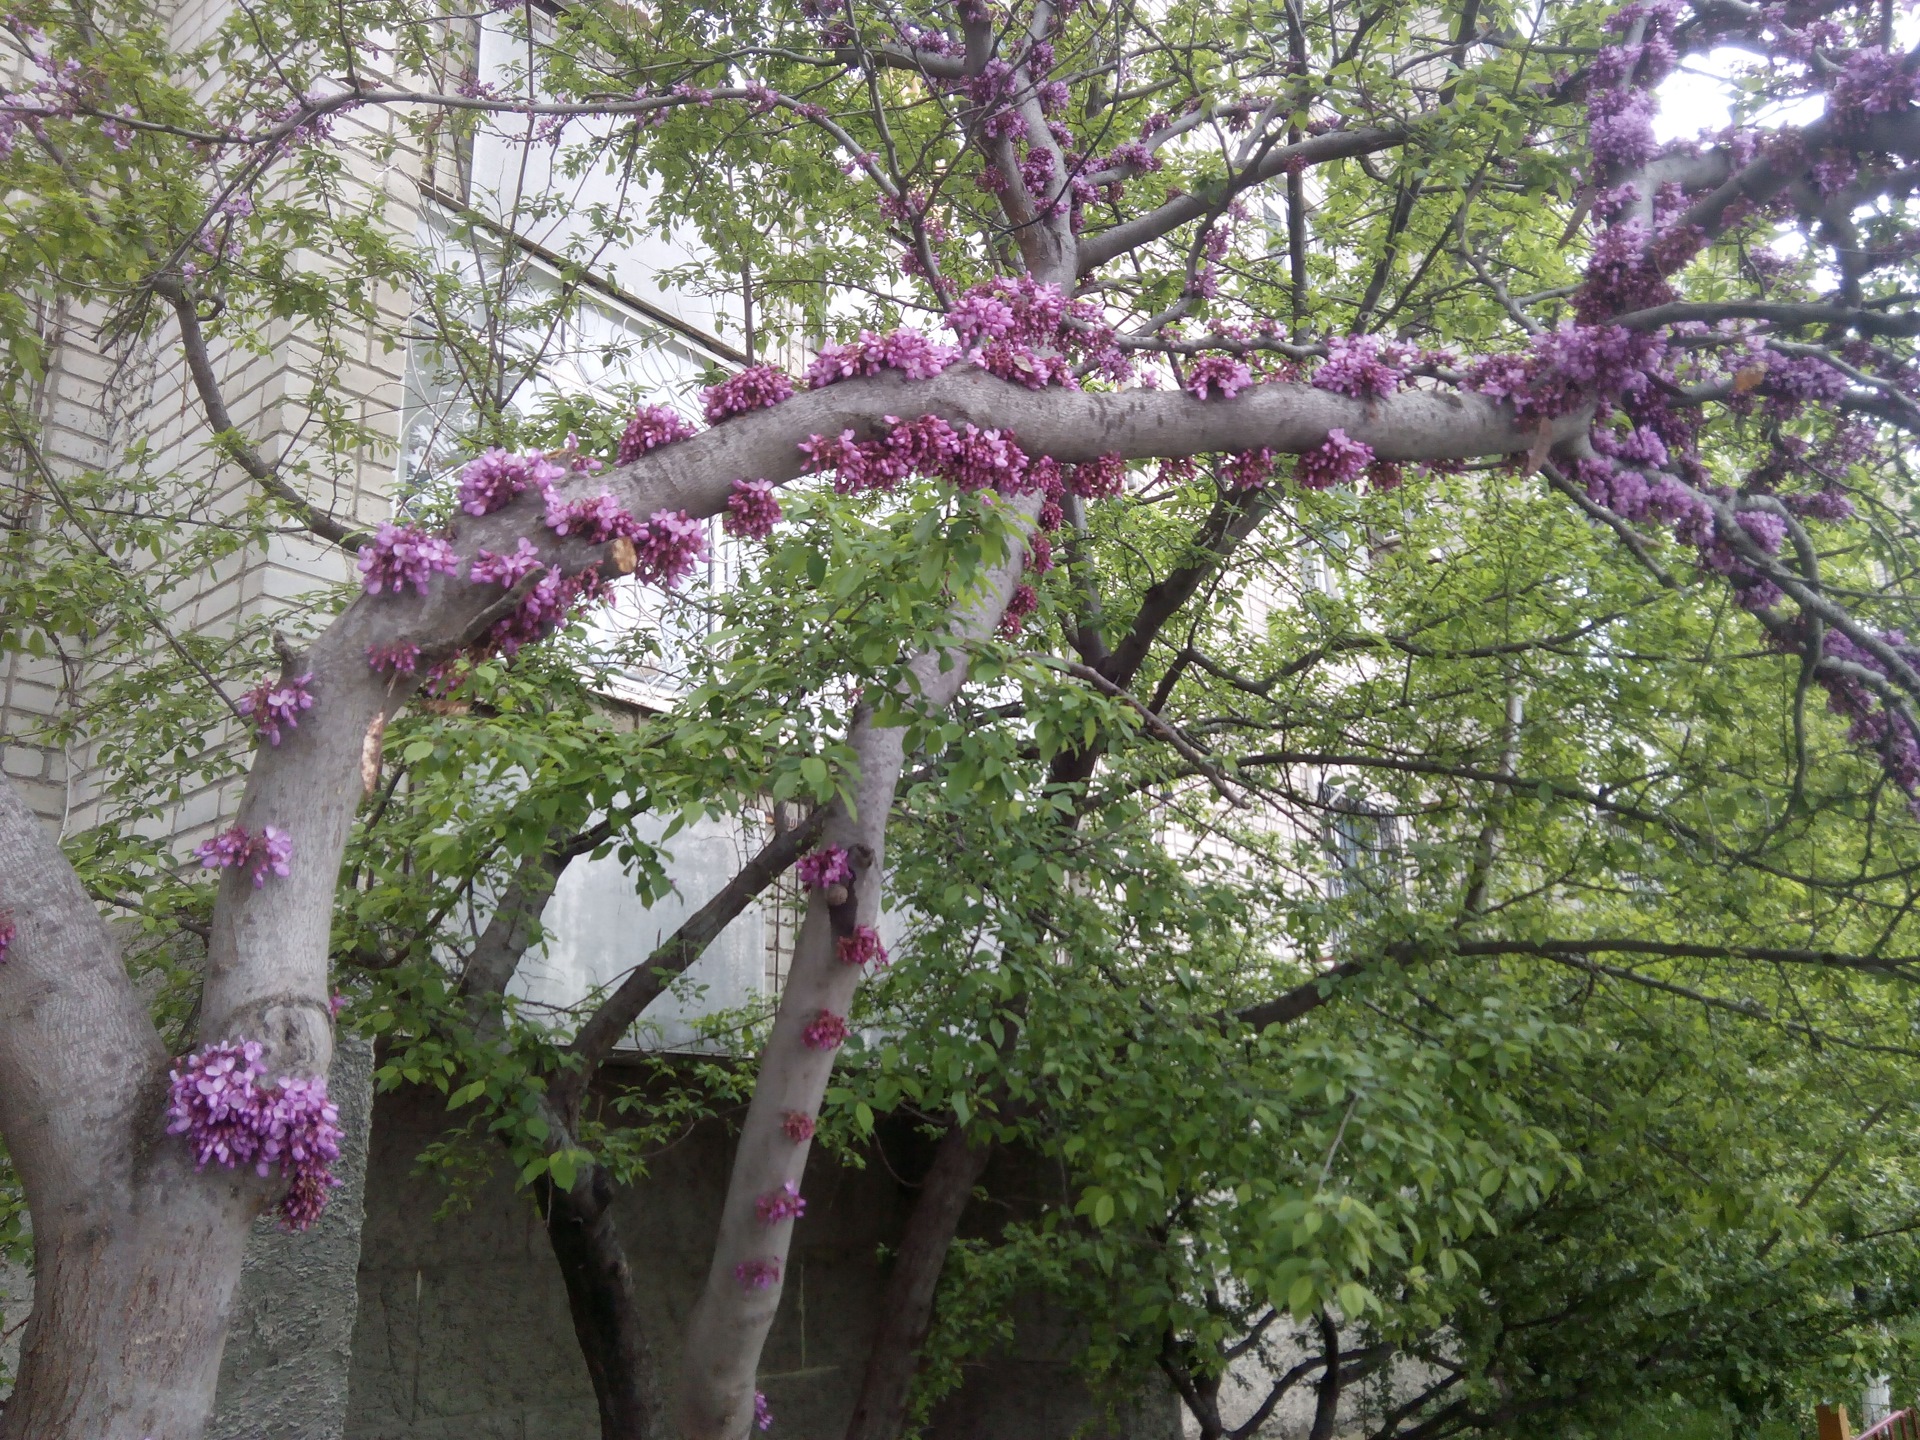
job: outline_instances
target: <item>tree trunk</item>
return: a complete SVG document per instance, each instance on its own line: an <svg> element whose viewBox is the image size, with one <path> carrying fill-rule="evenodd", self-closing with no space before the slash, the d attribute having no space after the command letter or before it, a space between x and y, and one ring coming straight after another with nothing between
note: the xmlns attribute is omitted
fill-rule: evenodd
<svg viewBox="0 0 1920 1440"><path fill-rule="evenodd" d="M1315 1412L1308 1440L1332 1440L1337 1422L1342 1385L1341 1365L1342 1351L1338 1329L1324 1309L1318 1317L1325 1365L1317 1386Z"/></svg>
<svg viewBox="0 0 1920 1440"><path fill-rule="evenodd" d="M165 1131L166 1051L124 969L118 945L49 834L6 781L0 779L0 870L17 933L0 970L0 1125L32 1215L36 1252L34 1297L16 1386L0 1420L0 1440L198 1440L211 1408L227 1320L250 1224L271 1190L249 1170L194 1172L186 1143Z"/></svg>
<svg viewBox="0 0 1920 1440"><path fill-rule="evenodd" d="M553 1251L565 1283L574 1331L594 1388L603 1440L655 1440L661 1409L654 1366L637 1308L632 1274L612 1214L614 1186L603 1168L591 1165L568 1191L543 1178L535 1188Z"/></svg>
<svg viewBox="0 0 1920 1440"><path fill-rule="evenodd" d="M27 1327L16 1388L0 1419L0 1440L197 1440L211 1411L229 1311L256 1199L243 1195L241 1182L228 1186L189 1172L145 1177L132 1204L98 1203L76 1213L36 1213L35 1304Z"/></svg>
<svg viewBox="0 0 1920 1440"><path fill-rule="evenodd" d="M992 1152L991 1143L970 1144L958 1123L943 1136L911 1214L883 1297L880 1324L870 1351L862 1387L846 1432L846 1440L896 1440L906 1424L909 1395L921 1348L930 1328L937 1285L963 1212Z"/></svg>

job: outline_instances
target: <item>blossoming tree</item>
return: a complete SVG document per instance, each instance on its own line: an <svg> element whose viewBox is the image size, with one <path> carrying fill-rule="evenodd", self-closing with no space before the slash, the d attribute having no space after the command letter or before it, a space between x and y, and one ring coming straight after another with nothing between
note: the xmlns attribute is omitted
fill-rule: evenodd
<svg viewBox="0 0 1920 1440"><path fill-rule="evenodd" d="M1907 199L1920 138L1915 66L1891 8L1644 0L1603 15L1578 6L1174 7L1158 16L1107 6L960 4L680 8L649 26L624 7L581 8L543 31L525 93L441 80L441 23L400 4L244 16L191 50L140 10L22 5L3 22L24 74L0 107L8 337L17 386L44 360L45 339L21 296L44 291L107 307L115 336L158 336L177 350L217 446L283 517L355 551L364 591L235 707L259 734L234 823L198 853L218 879L190 1056L171 1062L94 898L15 793L0 789L8 919L0 968L0 1126L35 1218L36 1303L4 1436L193 1437L205 1420L247 1225L272 1205L297 1227L324 1203L332 1148L329 940L340 867L388 725L412 701L543 638L620 576L674 588L701 557L709 516L749 543L775 534L797 481L884 506L923 492L944 497L926 605L857 676L839 757L796 869L809 897L789 979L760 1060L704 1293L690 1323L675 1423L686 1437L739 1437L757 1420L755 1370L777 1304L810 1141L859 985L876 963L888 834L903 776L994 645L1060 615L1064 668L1230 792L1230 777L1158 714L1205 662L1161 634L1291 496L1436 486L1462 466L1510 467L1540 506L1573 507L1665 585L1689 564L1726 586L1756 644L1791 657L1899 796L1920 796L1920 659L1900 629L1907 564L1902 447L1915 418ZM752 174L764 211L760 274L803 320L822 280L885 293L874 327L822 346L800 377L757 363L707 392L705 428L643 408L610 454L489 449L461 468L451 523L354 533L234 429L207 347L287 314L320 326L333 295L301 280L270 197L287 172L324 195L334 121L401 110L425 127L512 116L538 145L594 124L593 157L660 177L659 219L738 227L712 158ZM1745 54L1740 107L1723 133L1658 144L1655 89L1682 62ZM1131 618L1107 627L1097 541L1152 522L1164 501L1189 523L1180 565L1124 596ZM364 276L407 276L404 256L368 227L336 222ZM1087 786L1104 742L1052 737L1049 784ZM609 1048L657 975L606 1009L591 1043ZM1460 531L1511 522L1465 509ZM1760 124L1765 106L1812 118Z"/></svg>

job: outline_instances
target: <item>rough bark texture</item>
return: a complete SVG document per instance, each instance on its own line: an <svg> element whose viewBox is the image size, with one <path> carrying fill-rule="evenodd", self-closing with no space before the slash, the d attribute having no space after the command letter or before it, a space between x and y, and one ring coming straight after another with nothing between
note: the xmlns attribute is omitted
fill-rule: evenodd
<svg viewBox="0 0 1920 1440"><path fill-rule="evenodd" d="M0 869L18 933L0 973L0 1122L35 1221L35 1301L24 1339L19 1379L0 1423L3 1440L197 1440L211 1406L225 1327L249 1223L262 1206L265 1187L225 1174L195 1175L183 1147L164 1134L165 1051L122 967L119 948L63 857L10 784L0 779Z"/></svg>
<svg viewBox="0 0 1920 1440"><path fill-rule="evenodd" d="M901 1241L881 1304L882 1325L871 1346L861 1388L846 1434L846 1440L896 1440L906 1423L909 1398L920 1350L929 1331L939 1279L961 1217L993 1151L990 1144L970 1144L961 1125L954 1124L940 1142Z"/></svg>
<svg viewBox="0 0 1920 1440"><path fill-rule="evenodd" d="M574 1331L591 1378L599 1411L602 1440L653 1440L660 1432L661 1409L656 1372L635 1299L633 1276L618 1235L612 1211L613 1185L603 1168L592 1166L566 1191L543 1179L536 1190L551 1245L565 1283Z"/></svg>
<svg viewBox="0 0 1920 1440"><path fill-rule="evenodd" d="M855 856L857 874L850 899L831 908L820 892L812 894L797 942L792 969L759 1069L759 1076L740 1140L707 1285L691 1319L682 1368L680 1427L689 1440L740 1440L752 1422L755 1370L782 1291L779 1279L757 1287L743 1283L735 1271L744 1261L784 1266L792 1222L762 1227L755 1213L756 1200L787 1182L801 1181L809 1145L789 1139L782 1125L785 1112L816 1115L833 1067L833 1051L808 1048L802 1033L822 1010L845 1016L861 974L836 958L836 939L857 923L873 924L879 918L886 825L905 760L903 731L875 726L864 713L853 724L849 742L859 765L854 811L830 817L822 838ZM989 572L955 619L947 646L921 654L911 665L920 701L931 712L950 706L966 677L965 648L996 627L1024 564L1018 545ZM1031 495L1008 505L1023 524L1030 524L1040 501Z"/></svg>

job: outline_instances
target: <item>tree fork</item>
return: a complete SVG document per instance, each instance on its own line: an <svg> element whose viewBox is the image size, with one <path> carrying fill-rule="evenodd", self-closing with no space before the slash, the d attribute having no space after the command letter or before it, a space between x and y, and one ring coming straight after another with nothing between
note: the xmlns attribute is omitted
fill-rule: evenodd
<svg viewBox="0 0 1920 1440"><path fill-rule="evenodd" d="M601 1166L589 1165L577 1176L572 1188L561 1188L545 1175L536 1184L536 1196L553 1252L566 1287L573 1328L594 1389L603 1440L658 1440L663 1412L656 1369L639 1312L632 1272L614 1221L612 1180Z"/></svg>

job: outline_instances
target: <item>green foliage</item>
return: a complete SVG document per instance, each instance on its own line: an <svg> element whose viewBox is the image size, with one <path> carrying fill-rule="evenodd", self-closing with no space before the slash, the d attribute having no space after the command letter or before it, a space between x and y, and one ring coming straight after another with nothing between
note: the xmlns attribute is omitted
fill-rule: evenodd
<svg viewBox="0 0 1920 1440"><path fill-rule="evenodd" d="M591 1164L628 1183L690 1126L726 1118L752 1089L745 1067L715 1056L637 1061L558 1126L552 1096L579 1074L570 1043L603 995L560 1014L461 992L459 978L502 893L550 860L612 856L648 902L667 895L665 854L687 825L850 799L854 701L905 727L914 767L889 833L889 881L907 940L863 998L819 1140L856 1164L886 1112L1003 1143L1048 1179L955 1250L918 1398L923 1413L1039 1294L1083 1320L1078 1363L1116 1398L1167 1376L1198 1397L1244 1355L1279 1364L1337 1320L1353 1353L1413 1363L1434 1388L1373 1407L1381 1434L1621 1434L1650 1425L1749 1434L1878 1370L1914 1379L1914 1113L1900 1082L1916 1048L1898 957L1915 954L1916 832L1883 777L1716 582L1659 539L1638 558L1514 464L1414 470L1401 488L1225 499L1209 474L1136 473L1126 499L1087 507L1026 631L951 657L970 682L952 713L924 714L901 682L985 566L1019 540L996 506L923 487L852 499L811 481L783 490L784 524L729 585L658 601L656 630L589 627L477 666L394 722L341 877L333 949L351 1023L384 1040L379 1082L445 1094L449 1131L422 1159L462 1188L503 1154L521 1185L570 1184ZM634 239L691 238L702 249L666 282L753 307L756 354L781 356L857 327L932 322L937 297L899 263L910 235L821 126L726 104L593 122L550 151L559 178L615 177L575 215L566 191L476 196L427 244L334 146L291 135L232 161L207 140L373 61L452 93L468 42L403 0L247 8L185 45L135 5L16 8L85 79L90 105L0 161L0 449L21 456L0 544L0 653L59 660L70 693L36 739L88 756L99 787L65 843L90 891L123 917L170 1046L189 1043L209 888L166 837L180 806L250 763L230 700L273 666L270 626L302 636L341 607L345 585L212 629L190 615L204 577L301 539L284 493L246 482L247 428L177 440L156 423L77 474L38 453L56 315L84 315L127 345L172 346L180 292L214 346L244 358L298 351L274 479L307 495L352 495L393 437L353 403L355 357L403 344L457 389L450 426L411 466L400 504L424 524L454 515L448 463L484 444L613 452L635 388L588 396L553 382L555 345L607 255ZM1580 265L1569 149L1580 112L1552 71L1597 43L1602 6L1473 7L1490 41L1449 55L1460 14L1397 1L1367 10L1233 1L1155 13L1082 5L1059 41L1062 73L1100 74L1130 46L1127 82L1079 84L1062 118L1094 153L1136 136L1150 116L1238 93L1281 93L1299 124L1410 125L1411 144L1317 172L1303 286L1286 263L1283 206L1252 195L1211 301L1191 301L1193 327L1259 314L1299 341L1363 328L1474 355L1520 343L1483 267L1553 320ZM789 3L668 3L522 11L500 21L543 96L582 101L753 75L814 105L944 220L927 249L956 287L1016 266L942 95L900 71L822 60L816 24ZM1824 530L1827 582L1898 624L1914 549L1904 455L1851 464L1860 518ZM1124 327L1178 304L1213 214L1169 233L1098 293ZM380 162L419 142L444 163L505 122L427 104L340 116ZM1779 435L1820 442L1835 420L1722 414L1702 434L1716 481L1761 466ZM1206 127L1129 186L1129 206L1222 190L1233 131ZM1157 627L1122 695L1075 668L1150 620L1171 579L1196 570L1193 597ZM545 290L496 220L523 227L574 218ZM1722 293L1759 223L1685 272L1689 295ZM761 1010L710 1019L714 1049L751 1054L768 1020ZM672 707L648 712L606 698L634 673L678 687ZM22 1253L21 1206L0 1166L0 1261ZM855 57L894 37L883 13L849 9ZM1306 991L1322 1003L1267 1026L1250 1009ZM1285 57L1289 17L1318 63L1297 74ZM1257 506L1238 549L1216 542Z"/></svg>

